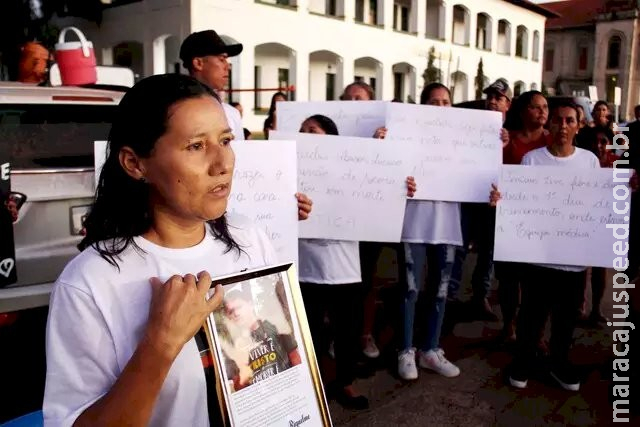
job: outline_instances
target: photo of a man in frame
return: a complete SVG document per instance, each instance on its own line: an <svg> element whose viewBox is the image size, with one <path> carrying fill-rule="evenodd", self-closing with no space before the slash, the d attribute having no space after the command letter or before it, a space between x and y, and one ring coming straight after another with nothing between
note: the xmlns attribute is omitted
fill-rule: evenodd
<svg viewBox="0 0 640 427"><path fill-rule="evenodd" d="M282 325L290 322L290 314L278 294L277 286L280 282L276 276L267 281L261 280L259 284L254 281L254 291L257 289L262 297L261 304L256 304L250 281L229 286L225 291L224 303L221 311L223 315L217 318L223 322L217 322L218 332L226 342L223 346L225 358L225 370L232 383L228 385L236 391L271 377L301 363L301 357L298 350L298 344L293 334L293 330L284 332Z"/></svg>

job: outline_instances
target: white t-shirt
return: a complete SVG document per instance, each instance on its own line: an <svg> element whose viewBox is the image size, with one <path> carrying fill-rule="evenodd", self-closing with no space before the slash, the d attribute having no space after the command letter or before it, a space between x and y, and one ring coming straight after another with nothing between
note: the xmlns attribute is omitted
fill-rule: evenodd
<svg viewBox="0 0 640 427"><path fill-rule="evenodd" d="M598 158L590 151L576 147L574 153L566 157L557 157L551 154L546 146L526 153L522 160L521 164L534 166L538 165L551 166L560 166L573 169L600 168L600 164ZM566 271L577 272L583 271L588 267L578 266L571 266L551 264L535 264L543 267L557 269Z"/></svg>
<svg viewBox="0 0 640 427"><path fill-rule="evenodd" d="M314 239L299 239L299 281L318 284L345 284L361 282L359 243L355 241L345 241Z"/></svg>
<svg viewBox="0 0 640 427"><path fill-rule="evenodd" d="M402 242L413 243L445 244L463 246L463 241L461 227L460 203L454 202L419 200L408 199L403 223L402 238Z"/></svg>
<svg viewBox="0 0 640 427"><path fill-rule="evenodd" d="M223 108L228 124L232 131L235 140L244 140L244 131L241 118L240 113L236 108L227 103L222 103Z"/></svg>
<svg viewBox="0 0 640 427"><path fill-rule="evenodd" d="M276 256L266 236L245 217L228 215L230 233L244 251L239 254L235 249L225 254L226 246L209 232L200 244L190 248L174 249L161 247L141 237L133 239L144 252L129 246L120 256L119 264L120 271L105 260L92 248L86 249L67 265L54 286L51 298L46 340L47 366L45 394L43 405L45 426L71 426L80 414L109 391L134 353L143 335L147 321L151 295L150 278L155 276L164 282L175 274L195 274L206 269L214 277L277 263ZM183 348L170 369L156 402L149 425L156 426L208 426L207 395L204 371L196 343L193 338Z"/></svg>

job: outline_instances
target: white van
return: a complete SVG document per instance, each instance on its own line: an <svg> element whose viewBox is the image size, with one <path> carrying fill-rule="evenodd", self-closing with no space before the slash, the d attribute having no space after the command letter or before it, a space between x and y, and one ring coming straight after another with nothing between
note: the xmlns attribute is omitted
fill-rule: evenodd
<svg viewBox="0 0 640 427"><path fill-rule="evenodd" d="M68 261L79 252L76 247L80 240L81 221L93 199L94 193L94 141L107 139L113 115L124 92L73 87L44 87L12 82L0 82L0 159L8 158L11 165L11 190L26 195L26 202L20 210L18 220L14 224L14 233L18 282L8 288L0 289L0 313L47 304L50 287Z"/></svg>

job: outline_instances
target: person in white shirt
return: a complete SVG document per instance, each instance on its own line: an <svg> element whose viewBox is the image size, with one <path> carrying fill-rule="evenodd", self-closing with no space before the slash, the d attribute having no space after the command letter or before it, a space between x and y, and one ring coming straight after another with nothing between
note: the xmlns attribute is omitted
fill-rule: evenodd
<svg viewBox="0 0 640 427"><path fill-rule="evenodd" d="M573 340L573 334L580 313L587 266L570 266L551 264L540 265L523 264L524 268L521 281L522 297L516 332L516 353L510 369L509 383L515 388L524 388L537 361L537 346L540 335L551 313L550 374L563 389L577 391L580 385L576 370L569 360L569 353ZM550 128L552 143L548 146L529 151L522 159L522 164L534 166L539 165L554 166L577 169L600 168L599 159L591 152L574 146L574 140L579 128L577 107L571 101L562 101L555 105L550 115ZM490 196L490 204L496 206L500 199L500 194L495 184Z"/></svg>
<svg viewBox="0 0 640 427"><path fill-rule="evenodd" d="M325 354L329 348L329 337L325 331L325 313L328 313L333 333L336 368L336 377L334 383L327 386L329 392L342 405L349 408L362 410L368 408L368 399L357 392L353 386L357 361L358 343L358 322L356 309L361 297L361 277L359 247L357 241L348 241L313 239L299 239L299 279L310 329L317 355ZM300 133L338 135L337 125L329 118L321 115L315 115L306 119L301 125Z"/></svg>
<svg viewBox="0 0 640 427"><path fill-rule="evenodd" d="M183 62L183 66L188 70L190 75L213 90L219 92L223 90L228 81L230 67L227 58L239 55L243 49L243 44L235 44L227 45L214 30L206 30L190 34L183 42L180 48L180 58ZM235 140L244 140L244 133L239 110L226 103L222 103L223 109ZM298 212L299 220L307 219L312 209L312 202L305 194L300 193L296 194L298 201Z"/></svg>
<svg viewBox="0 0 640 427"><path fill-rule="evenodd" d="M453 202L418 200L408 200L404 220L402 239L405 243L407 288L402 307L403 329L403 339L398 357L398 375L405 380L414 380L418 378L415 349L413 345L414 325L416 301L424 280L425 264L429 263L426 290L427 300L425 306L427 323L423 346L418 355L419 365L424 368L432 370L446 377L454 377L460 374L460 369L446 359L440 345L440 336L442 328L455 247L463 245L459 203ZM446 107L451 106L450 93L447 87L439 83L433 83L424 88L422 97L425 104Z"/></svg>
<svg viewBox="0 0 640 427"><path fill-rule="evenodd" d="M177 74L166 74L143 79L127 92L120 103L109 137L109 153L99 180L95 201L85 223L86 235L79 247L83 251L68 264L54 285L50 303L46 340L47 369L43 409L45 426L142 425L165 426L207 426L220 422L208 412L207 399L215 390L209 390L195 337L208 314L221 305L224 290L218 285L210 295L211 277L274 264L277 258L266 236L246 219L225 215L235 160L230 144L233 138L218 97L212 90L191 77Z"/></svg>

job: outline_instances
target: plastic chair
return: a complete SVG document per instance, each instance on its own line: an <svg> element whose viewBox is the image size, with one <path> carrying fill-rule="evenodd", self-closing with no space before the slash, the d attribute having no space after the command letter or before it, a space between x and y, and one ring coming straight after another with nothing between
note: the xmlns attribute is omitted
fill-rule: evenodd
<svg viewBox="0 0 640 427"><path fill-rule="evenodd" d="M3 424L0 424L0 427L44 427L42 411L37 411L22 416L9 421Z"/></svg>

